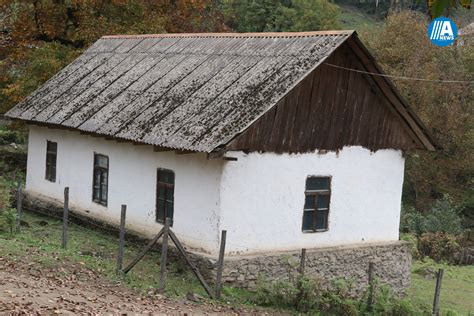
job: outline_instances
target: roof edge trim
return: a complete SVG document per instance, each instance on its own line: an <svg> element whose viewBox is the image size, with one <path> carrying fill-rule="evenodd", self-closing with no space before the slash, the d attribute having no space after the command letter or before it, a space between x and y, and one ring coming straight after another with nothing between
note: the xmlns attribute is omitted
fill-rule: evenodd
<svg viewBox="0 0 474 316"><path fill-rule="evenodd" d="M199 37L203 38L220 37L259 37L263 38L268 37L306 37L313 36L336 35L350 35L356 32L353 30L338 30L334 31L320 31L298 32L264 32L242 33L174 33L152 34L126 35L106 35L101 37L101 39L120 39L143 38L187 38L185 37L192 38Z"/></svg>

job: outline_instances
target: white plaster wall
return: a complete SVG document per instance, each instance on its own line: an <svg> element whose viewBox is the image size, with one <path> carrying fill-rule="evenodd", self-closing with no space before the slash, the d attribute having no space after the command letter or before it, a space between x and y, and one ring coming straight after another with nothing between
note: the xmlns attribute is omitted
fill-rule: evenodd
<svg viewBox="0 0 474 316"><path fill-rule="evenodd" d="M234 253L321 247L368 242L377 242L398 240L399 221L404 167L404 159L401 152L396 150L380 150L374 153L361 147L346 147L337 154L333 152L322 154L315 153L278 155L270 153L253 153L229 152L228 156L237 157L238 161L227 162L224 167L221 185L221 229L227 229L227 252ZM302 233L302 221L306 178L311 175L318 176L332 176L329 221L329 230L325 232L309 233Z"/></svg>
<svg viewBox="0 0 474 316"><path fill-rule="evenodd" d="M135 146L129 143L121 143L84 135L77 132L31 126L29 136L27 179L26 187L28 191L62 200L64 187L70 187L70 206L89 211L89 215L115 223L119 223L121 204L127 204L127 228L148 236L155 235L163 226L155 221L155 209L157 168L165 168L175 171L175 197L173 230L186 245L212 253L218 252L218 234L219 192L223 161L217 160L207 160L205 154L191 154L177 155L173 152L153 152L152 146L142 145ZM108 206L104 207L92 201L92 181L94 152L109 156ZM46 140L58 142L56 183L45 180Z"/></svg>

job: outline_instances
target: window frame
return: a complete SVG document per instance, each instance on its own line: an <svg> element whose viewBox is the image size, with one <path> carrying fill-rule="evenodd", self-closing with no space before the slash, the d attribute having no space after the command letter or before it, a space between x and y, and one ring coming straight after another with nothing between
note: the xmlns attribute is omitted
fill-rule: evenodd
<svg viewBox="0 0 474 316"><path fill-rule="evenodd" d="M175 173L173 170L162 168L157 168L156 192L155 218L155 222L159 223L164 224L166 219L168 215L168 211L167 206L168 202L172 202L172 217L170 217L170 226L173 226L174 218L174 201L175 179ZM173 178L173 183L171 184L166 182L160 181L160 173L167 172L172 174ZM164 196L162 200L164 208L163 213L163 219L159 218L159 214L160 214L159 210L160 192L160 188L164 188ZM168 192L172 189L172 200L168 200Z"/></svg>
<svg viewBox="0 0 474 316"><path fill-rule="evenodd" d="M92 189L92 201L96 203L105 206L109 205L108 204L108 199L109 195L108 194L109 172L109 166L110 162L109 157L110 156L94 152L93 161L93 166ZM102 198L103 193L102 186L103 184L101 178L99 181L98 187L99 193L99 199L95 199L96 181L96 172L98 171L103 172L105 171L107 175L105 184L106 190L106 198L104 201ZM98 156L105 157L107 160L107 166L105 167L99 166L101 165L96 164L97 159L95 158L100 157Z"/></svg>
<svg viewBox="0 0 474 316"><path fill-rule="evenodd" d="M305 187L303 211L302 222L302 233L312 233L325 232L329 230L329 217L331 206L332 180L332 176L321 176L307 176L305 183ZM306 186L309 178L321 178L328 179L328 189L316 190L308 190ZM316 220L318 211L325 211L327 212L325 220L325 228L321 229L316 229ZM312 219L313 229L304 229L305 225L304 218L305 212L313 212ZM328 202L327 208L318 208L318 196L328 196ZM313 208L306 208L306 200L307 196L314 196L314 203Z"/></svg>
<svg viewBox="0 0 474 316"><path fill-rule="evenodd" d="M56 182L57 170L57 155L58 143L53 141L47 140L46 149L45 173L45 178L46 180L54 183ZM54 163L49 161L49 159L50 155L54 155ZM54 145L53 144L56 146L55 151L54 151L50 149L50 145ZM54 176L52 176L52 169L54 169Z"/></svg>

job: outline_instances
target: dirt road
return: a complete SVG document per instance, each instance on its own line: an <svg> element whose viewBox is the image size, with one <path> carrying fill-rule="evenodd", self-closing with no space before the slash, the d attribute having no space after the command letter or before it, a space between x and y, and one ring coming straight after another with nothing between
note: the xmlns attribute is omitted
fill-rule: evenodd
<svg viewBox="0 0 474 316"><path fill-rule="evenodd" d="M166 298L151 291L144 295L109 281L78 263L65 262L58 267L49 268L41 267L24 259L12 261L0 256L0 314L25 314L29 315L60 314L136 314L244 314L252 313L263 314L266 312L251 311L244 309L235 309L231 307L201 300L200 302L192 302L184 298L180 301Z"/></svg>

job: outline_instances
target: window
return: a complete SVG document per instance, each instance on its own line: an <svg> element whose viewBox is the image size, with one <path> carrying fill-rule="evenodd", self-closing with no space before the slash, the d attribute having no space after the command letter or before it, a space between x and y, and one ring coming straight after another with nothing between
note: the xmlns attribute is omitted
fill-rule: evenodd
<svg viewBox="0 0 474 316"><path fill-rule="evenodd" d="M108 197L108 177L109 159L107 156L99 154L94 154L94 159L93 182L93 201L106 206Z"/></svg>
<svg viewBox="0 0 474 316"><path fill-rule="evenodd" d="M174 181L175 179L174 172L170 170L158 169L157 176L157 189L156 212L156 221L164 224L166 217L171 219L170 225L172 225L173 214L174 208Z"/></svg>
<svg viewBox="0 0 474 316"><path fill-rule="evenodd" d="M49 181L54 182L56 181L56 174L57 152L57 143L55 142L47 141L46 163L45 179Z"/></svg>
<svg viewBox="0 0 474 316"><path fill-rule="evenodd" d="M305 202L303 216L303 223L302 228L303 232L309 232L326 231L328 228L328 217L330 201L330 189L331 177L309 177L306 179Z"/></svg>

